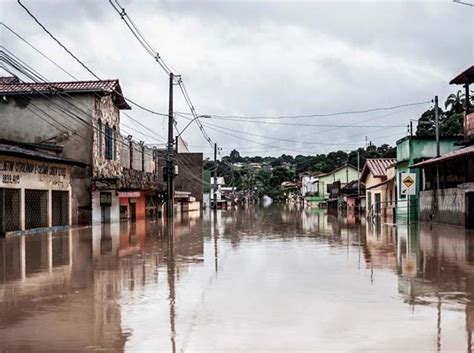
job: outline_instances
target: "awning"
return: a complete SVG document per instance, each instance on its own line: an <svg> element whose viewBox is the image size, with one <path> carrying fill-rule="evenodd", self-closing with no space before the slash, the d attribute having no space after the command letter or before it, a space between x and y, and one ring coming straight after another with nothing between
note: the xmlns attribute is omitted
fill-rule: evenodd
<svg viewBox="0 0 474 353"><path fill-rule="evenodd" d="M458 158L463 157L474 154L474 144L473 146L469 146L458 150L452 151L447 153L442 156L423 161L413 165L410 167L424 167L430 165L439 163Z"/></svg>

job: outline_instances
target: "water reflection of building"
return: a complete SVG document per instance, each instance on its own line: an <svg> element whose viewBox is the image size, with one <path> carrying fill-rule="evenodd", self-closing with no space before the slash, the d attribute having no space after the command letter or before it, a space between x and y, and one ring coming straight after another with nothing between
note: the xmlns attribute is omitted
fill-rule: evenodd
<svg viewBox="0 0 474 353"><path fill-rule="evenodd" d="M37 234L33 237L17 237L0 240L0 351L27 351L31 346L40 351L95 350L123 351L130 332L125 328L121 299L126 293L138 293L152 283L167 287L167 282L158 282L159 268L169 268L167 241L161 222L144 222L101 225L58 233ZM184 217L175 225L174 255L170 281L174 288L175 276L184 274L190 262L203 261L203 247L202 220Z"/></svg>
<svg viewBox="0 0 474 353"><path fill-rule="evenodd" d="M437 312L436 333L436 341L438 352L443 347L442 324L447 311L458 311L462 308L465 313L466 345L468 352L472 352L472 340L474 309L472 302L474 295L474 233L464 229L440 225L432 225L423 224L409 228L399 227L397 247L397 258L399 278L399 292L405 297L405 301L415 308L420 305L435 307Z"/></svg>

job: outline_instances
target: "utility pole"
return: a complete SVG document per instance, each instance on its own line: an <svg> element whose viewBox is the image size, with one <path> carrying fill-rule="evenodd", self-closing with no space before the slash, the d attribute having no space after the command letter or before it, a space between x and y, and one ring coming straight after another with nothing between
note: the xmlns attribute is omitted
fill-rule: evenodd
<svg viewBox="0 0 474 353"><path fill-rule="evenodd" d="M439 157L440 155L440 145L439 126L438 105L438 96L435 96L435 100L434 98L435 104L435 120L436 138L436 157Z"/></svg>
<svg viewBox="0 0 474 353"><path fill-rule="evenodd" d="M436 144L436 157L440 157L440 144L439 127L438 106L438 96L435 96L434 102L435 104L435 108L434 106L435 112L435 124ZM440 185L439 170L439 166L437 163L436 172L436 189L439 190ZM435 199L437 199L436 196Z"/></svg>
<svg viewBox="0 0 474 353"><path fill-rule="evenodd" d="M174 153L173 146L174 142L173 131L174 124L173 117L173 96L174 74L170 72L169 83L169 105L168 128L168 143L166 164L167 180L167 215L168 221L172 221L174 214L174 185L173 181L174 175Z"/></svg>
<svg viewBox="0 0 474 353"><path fill-rule="evenodd" d="M358 180L358 185L357 183L358 191L358 199L357 197L358 203L358 210L360 213L360 201L361 203L360 196L360 152L358 148L357 153L357 162Z"/></svg>
<svg viewBox="0 0 474 353"><path fill-rule="evenodd" d="M213 209L216 210L217 210L217 192L218 188L217 183L217 143L215 143L214 146L214 172L213 195Z"/></svg>

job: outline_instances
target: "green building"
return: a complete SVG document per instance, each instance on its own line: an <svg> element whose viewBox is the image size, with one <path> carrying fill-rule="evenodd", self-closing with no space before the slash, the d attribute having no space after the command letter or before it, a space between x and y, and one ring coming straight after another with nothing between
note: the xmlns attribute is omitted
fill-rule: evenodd
<svg viewBox="0 0 474 353"><path fill-rule="evenodd" d="M397 148L397 173L396 177L397 183L397 194L396 221L402 223L411 222L418 219L419 211L419 199L420 187L423 181L423 176L420 168L411 166L424 160L436 157L436 141L434 137L428 137L408 136L401 139L396 142ZM409 172L416 174L416 194L411 196L401 195L400 191L402 188L402 181L401 174ZM442 155L455 149L455 144L460 141L460 138L452 137L440 137L440 154Z"/></svg>

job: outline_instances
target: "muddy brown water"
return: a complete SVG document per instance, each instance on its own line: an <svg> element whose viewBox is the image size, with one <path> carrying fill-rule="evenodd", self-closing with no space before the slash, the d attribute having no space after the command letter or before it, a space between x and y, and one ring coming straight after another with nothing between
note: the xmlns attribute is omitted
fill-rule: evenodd
<svg viewBox="0 0 474 353"><path fill-rule="evenodd" d="M125 223L0 239L0 352L316 352L471 352L474 326L474 233L456 227L421 225L409 227L367 223L353 215L341 216L329 215L323 210L301 210L276 205L272 207L219 211L215 214L191 215L176 219L172 246L161 222Z"/></svg>

